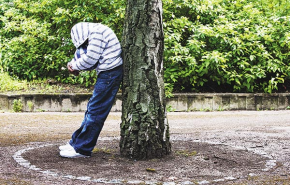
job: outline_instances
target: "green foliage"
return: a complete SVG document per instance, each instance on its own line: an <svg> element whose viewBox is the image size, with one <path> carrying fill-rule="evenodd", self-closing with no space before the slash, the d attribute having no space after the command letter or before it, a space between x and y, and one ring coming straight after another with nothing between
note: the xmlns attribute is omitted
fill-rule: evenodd
<svg viewBox="0 0 290 185"><path fill-rule="evenodd" d="M13 102L13 111L16 112L22 112L23 108L23 104L21 100L22 99L15 99Z"/></svg>
<svg viewBox="0 0 290 185"><path fill-rule="evenodd" d="M237 0L233 1L217 0L163 0L163 18L165 39L164 62L164 76L166 92L166 96L171 97L173 92L266 92L271 93L279 90L284 83L289 81L290 25L290 2L279 0ZM70 29L76 23L82 21L101 22L112 28L121 39L123 23L125 16L125 0L94 1L78 0L69 1L47 0L0 0L0 43L1 47L0 60L0 70L7 72L12 76L31 81L38 79L44 80L52 78L60 82L74 84L82 84L87 87L95 83L95 71L83 72L77 77L70 75L66 69L66 63L71 60L75 49L70 38Z"/></svg>
<svg viewBox="0 0 290 185"><path fill-rule="evenodd" d="M259 8L265 15L270 15L286 16L290 14L290 2L287 0L252 0L252 2L256 4Z"/></svg>
<svg viewBox="0 0 290 185"><path fill-rule="evenodd" d="M87 86L95 81L95 72L84 72L78 77L70 76L66 68L67 62L71 60L75 50L70 38L70 29L75 23L83 21L97 22L101 22L108 25L113 29L121 36L121 29L124 16L124 10L125 6L123 1L112 0L108 2L86 1L71 1L67 2L55 0L43 0L39 1L33 0L0 0L0 34L3 39L1 39L1 56L0 64L1 68L13 75L17 76L21 79L31 80L40 79L53 78L61 82L74 84L78 82Z"/></svg>
<svg viewBox="0 0 290 185"><path fill-rule="evenodd" d="M8 73L1 72L0 75L0 92L9 91L15 91L27 89L27 82L25 81L20 81L16 79L14 79L11 77L10 77Z"/></svg>
<svg viewBox="0 0 290 185"><path fill-rule="evenodd" d="M30 112L31 111L32 113L34 106L34 105L32 101L28 101L27 104Z"/></svg>
<svg viewBox="0 0 290 185"><path fill-rule="evenodd" d="M278 89L278 85L289 79L289 59L290 39L289 35L290 25L290 17L277 17L273 16L269 17L262 12L257 5L249 1L244 0L230 1L217 0L213 2L211 1L185 0L176 0L164 5L165 13L164 17L165 39L165 51L164 55L165 65L165 82L174 86L174 91L193 91L197 92L201 89L204 91L249 92L266 92L270 93Z"/></svg>

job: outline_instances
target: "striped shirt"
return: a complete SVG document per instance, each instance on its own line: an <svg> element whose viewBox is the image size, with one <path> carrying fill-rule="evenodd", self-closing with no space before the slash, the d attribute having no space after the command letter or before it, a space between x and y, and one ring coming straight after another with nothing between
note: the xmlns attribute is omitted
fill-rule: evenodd
<svg viewBox="0 0 290 185"><path fill-rule="evenodd" d="M113 31L108 27L99 23L94 23L82 22L75 25L71 30L71 37L73 43L77 49L75 53L75 57L71 60L70 64L72 65L72 70L91 70L93 66L96 69L98 73L102 71L106 71L114 68L121 65L123 61L121 57L121 47L118 39ZM88 43L87 47L82 47L87 43Z"/></svg>

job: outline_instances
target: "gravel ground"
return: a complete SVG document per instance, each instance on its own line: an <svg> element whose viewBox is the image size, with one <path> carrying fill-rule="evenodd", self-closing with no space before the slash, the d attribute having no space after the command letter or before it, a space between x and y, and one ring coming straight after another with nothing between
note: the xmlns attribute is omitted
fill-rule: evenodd
<svg viewBox="0 0 290 185"><path fill-rule="evenodd" d="M106 122L99 143L100 150L94 153L88 162L80 160L65 160L57 156L57 146L66 142L74 130L78 128L83 117L83 113L0 113L0 158L1 162L0 171L0 184L112 184L116 183L125 184L207 184L290 184L289 176L290 130L290 111L226 111L224 112L176 112L168 113L171 135L174 150L173 154L164 160L147 161L125 161L118 156L117 144L119 133L119 126L121 114L112 112ZM115 166L122 163L132 165L126 167L127 171L120 175L112 171L110 175L103 173L103 178L94 174L97 170L93 171L88 169L99 166L99 170L113 170L122 171ZM144 172L144 166L159 163L165 169L156 167L157 173ZM131 166L135 166L135 176L131 178L132 173ZM77 165L81 166L75 171L68 168ZM95 165L101 163L98 158L103 158L103 165ZM109 152L104 150L113 147ZM183 165L190 162L190 166ZM66 178L69 174L73 178ZM164 173L169 170L173 173ZM191 156L192 152L198 153ZM49 170L43 173L43 169Z"/></svg>

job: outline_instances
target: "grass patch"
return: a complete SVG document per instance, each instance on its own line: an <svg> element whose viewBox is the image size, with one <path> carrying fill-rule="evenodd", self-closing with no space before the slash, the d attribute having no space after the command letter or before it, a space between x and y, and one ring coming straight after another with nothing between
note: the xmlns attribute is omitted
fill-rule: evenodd
<svg viewBox="0 0 290 185"><path fill-rule="evenodd" d="M94 148L92 152L93 153L101 153L110 154L114 151L112 149L100 148Z"/></svg>
<svg viewBox="0 0 290 185"><path fill-rule="evenodd" d="M25 81L20 81L16 79L11 77L8 73L4 72L3 72L1 73L0 74L0 92L11 91L18 91L27 89L27 82Z"/></svg>
<svg viewBox="0 0 290 185"><path fill-rule="evenodd" d="M197 154L197 152L195 151L182 150L178 150L174 152L176 153L175 154L179 156L183 156L187 157L196 156Z"/></svg>
<svg viewBox="0 0 290 185"><path fill-rule="evenodd" d="M24 81L18 80L20 79L13 78L7 73L6 72L2 72L1 74L0 72L0 93L9 94L29 94L38 93L42 94L51 93L92 93L93 87L89 88L79 85L65 84L59 83L53 80L47 79L49 80L37 80L30 82Z"/></svg>

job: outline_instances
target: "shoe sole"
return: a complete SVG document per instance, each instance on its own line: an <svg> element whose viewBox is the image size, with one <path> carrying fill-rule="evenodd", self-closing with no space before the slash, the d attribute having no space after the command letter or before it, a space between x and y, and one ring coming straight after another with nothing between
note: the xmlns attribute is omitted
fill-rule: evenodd
<svg viewBox="0 0 290 185"><path fill-rule="evenodd" d="M73 156L69 155L61 154L63 152L61 152L59 153L61 157L66 158L88 158L92 156L81 155L83 154L78 154Z"/></svg>

